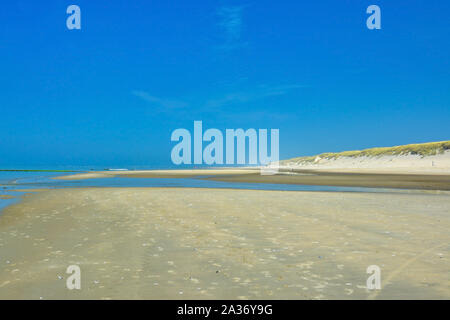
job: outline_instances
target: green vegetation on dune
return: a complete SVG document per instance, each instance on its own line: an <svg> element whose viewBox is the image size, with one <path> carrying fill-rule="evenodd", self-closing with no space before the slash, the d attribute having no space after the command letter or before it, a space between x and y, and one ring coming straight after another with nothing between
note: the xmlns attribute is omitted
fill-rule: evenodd
<svg viewBox="0 0 450 320"><path fill-rule="evenodd" d="M446 150L450 150L450 141L442 141L440 142L436 142L417 144L413 144L390 147L380 147L361 150L347 151L335 153L324 153L314 156L299 157L281 161L281 163L288 162L314 162L318 156L322 159L336 159L340 157L360 157L364 156L369 157L373 157L397 155L419 155L423 157L427 156L431 156L444 153Z"/></svg>

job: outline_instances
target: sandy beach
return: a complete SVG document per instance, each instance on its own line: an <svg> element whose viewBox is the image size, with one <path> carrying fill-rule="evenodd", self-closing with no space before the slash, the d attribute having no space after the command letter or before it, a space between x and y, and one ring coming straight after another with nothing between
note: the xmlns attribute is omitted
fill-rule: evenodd
<svg viewBox="0 0 450 320"><path fill-rule="evenodd" d="M47 190L26 194L21 202L4 209L0 221L0 299L450 299L450 197L447 192L411 194L267 191L219 189L161 188L79 188ZM66 285L66 267L76 264L81 267L81 290L67 290ZM382 290L366 290L367 268L377 264L381 270Z"/></svg>
<svg viewBox="0 0 450 320"><path fill-rule="evenodd" d="M0 59L0 300L102 300L152 300L142 304L151 318L161 313L167 318L289 318L307 314L299 300L450 300L450 52L449 21L450 1L180 1L44 1L23 0L1 2ZM334 302L330 312L363 316L343 304ZM313 316L323 315L324 309L314 304Z"/></svg>

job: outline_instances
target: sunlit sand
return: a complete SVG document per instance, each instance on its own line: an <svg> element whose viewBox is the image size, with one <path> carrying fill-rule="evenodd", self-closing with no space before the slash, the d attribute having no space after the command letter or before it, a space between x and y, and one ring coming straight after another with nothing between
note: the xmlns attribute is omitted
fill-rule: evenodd
<svg viewBox="0 0 450 320"><path fill-rule="evenodd" d="M448 194L338 193L172 188L80 188L53 190L27 194L22 202L5 209L0 220L0 299L286 299L450 299L450 235L450 198ZM81 267L81 290L67 290L65 269L73 263ZM378 265L381 269L382 290L368 290L366 286L368 265Z"/></svg>

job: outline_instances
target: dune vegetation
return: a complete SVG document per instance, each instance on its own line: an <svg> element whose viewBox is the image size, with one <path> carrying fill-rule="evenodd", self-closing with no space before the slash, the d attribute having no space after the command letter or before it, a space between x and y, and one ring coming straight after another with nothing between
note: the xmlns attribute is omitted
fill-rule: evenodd
<svg viewBox="0 0 450 320"><path fill-rule="evenodd" d="M412 144L390 147L380 147L361 150L357 150L334 153L323 153L318 155L312 156L299 157L281 161L281 163L286 162L314 162L318 158L332 160L342 157L373 157L399 155L418 155L423 157L427 156L431 156L444 153L445 151L450 150L450 141L443 141L439 142L435 142L416 144Z"/></svg>

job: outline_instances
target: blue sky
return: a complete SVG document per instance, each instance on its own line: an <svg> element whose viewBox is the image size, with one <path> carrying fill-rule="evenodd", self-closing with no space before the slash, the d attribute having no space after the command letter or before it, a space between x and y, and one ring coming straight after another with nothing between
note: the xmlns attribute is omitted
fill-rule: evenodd
<svg viewBox="0 0 450 320"><path fill-rule="evenodd" d="M112 0L34 1L2 2L0 13L0 166L51 166L62 165L125 166L129 165L170 166L171 132L177 128L192 129L194 120L202 120L204 128L280 128L280 158L286 158L324 152L444 140L449 140L450 100L450 26L448 22L449 1L282 1L126 1ZM372 3L381 7L382 30L366 29L366 8ZM81 7L82 30L66 29L66 9L71 3Z"/></svg>

